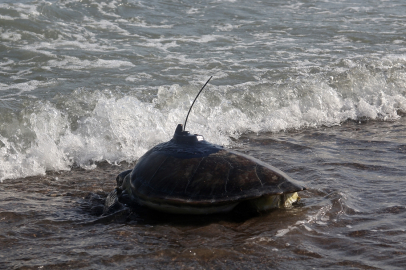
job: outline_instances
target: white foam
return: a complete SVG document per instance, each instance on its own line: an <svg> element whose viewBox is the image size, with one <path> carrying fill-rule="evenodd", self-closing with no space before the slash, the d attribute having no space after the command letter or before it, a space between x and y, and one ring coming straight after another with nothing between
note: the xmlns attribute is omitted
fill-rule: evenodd
<svg viewBox="0 0 406 270"><path fill-rule="evenodd" d="M166 29L173 28L174 25L172 24L165 24L169 21L165 20L160 23L163 23L158 25L156 24L152 24L148 23L143 19L137 16L127 19L121 19L123 18L116 19L116 22L125 23L125 24L129 23L129 25L137 27L147 28L151 28Z"/></svg>
<svg viewBox="0 0 406 270"><path fill-rule="evenodd" d="M27 155L27 153L19 151L16 147L14 143L9 142L6 138L0 136L0 142L4 145L0 149L0 180L2 183L4 179L9 179L34 175L45 174L45 168L41 166L40 161L35 158L32 158Z"/></svg>
<svg viewBox="0 0 406 270"><path fill-rule="evenodd" d="M154 40L148 39L150 40L146 43L140 43L139 45L147 47L154 47L160 49L164 51L168 51L168 48L178 47L179 46L176 41L169 42L167 43L163 43L158 40Z"/></svg>
<svg viewBox="0 0 406 270"><path fill-rule="evenodd" d="M55 80L46 81L42 81L33 80L25 82L12 84L4 84L0 83L0 91L8 90L12 89L16 89L18 91L11 94L14 96L16 96L24 92L29 92L34 90L38 88L39 87L50 86L56 83ZM20 77L18 76L13 76L14 79L18 79ZM2 99L8 96L2 96L2 98L0 99Z"/></svg>
<svg viewBox="0 0 406 270"><path fill-rule="evenodd" d="M22 148L22 146L10 141L6 138L0 136L0 141L5 145L0 148L0 180L12 178L23 177L33 175L45 174L45 170L67 170L71 164L62 149L59 148L58 143L60 137L60 133L66 128L67 122L61 115L59 111L46 104L45 104L40 112L31 114L24 124L25 125L29 124L31 131L37 135L36 140L32 142L29 148Z"/></svg>
<svg viewBox="0 0 406 270"><path fill-rule="evenodd" d="M3 20L7 20L12 21L16 19L17 18L5 15L0 15L0 19Z"/></svg>
<svg viewBox="0 0 406 270"><path fill-rule="evenodd" d="M291 231L295 229L297 229L297 227L295 226L288 226L288 228L284 229L278 230L275 236L276 237L282 237Z"/></svg>
<svg viewBox="0 0 406 270"><path fill-rule="evenodd" d="M225 24L212 26L214 27L218 30L216 31L230 31L241 26L242 25L233 25L229 23Z"/></svg>
<svg viewBox="0 0 406 270"><path fill-rule="evenodd" d="M12 64L16 62L12 60L7 58L4 58L2 59L6 61L4 62L0 62L0 65L2 68L3 71L5 68L9 68L7 66L11 65Z"/></svg>
<svg viewBox="0 0 406 270"><path fill-rule="evenodd" d="M135 82L140 81L144 79L149 79L153 78L152 75L145 73L137 73L139 74L131 75L125 78L126 81Z"/></svg>
<svg viewBox="0 0 406 270"><path fill-rule="evenodd" d="M62 61L58 59L53 60L49 60L48 63L49 67L55 67L67 69L77 70L81 69L104 68L112 68L127 67L131 67L135 65L128 61L116 60L109 60L99 59L91 61L89 60L85 60L75 57L69 56L65 56Z"/></svg>
<svg viewBox="0 0 406 270"><path fill-rule="evenodd" d="M2 3L1 5L0 3L0 8L7 9L15 10L19 15L19 18L23 19L29 19L30 16L35 16L33 17L40 15L40 14L37 10L37 6L35 5L30 5L19 3L10 3L12 4L6 3ZM1 19L9 20L13 20L18 18L18 17L5 16L1 16L0 15Z"/></svg>
<svg viewBox="0 0 406 270"><path fill-rule="evenodd" d="M191 8L187 10L186 13L189 14L195 14L199 12L199 9L195 8Z"/></svg>
<svg viewBox="0 0 406 270"><path fill-rule="evenodd" d="M62 111L50 103L41 103L33 106L34 110L25 116L24 128L34 135L29 146L18 141L12 141L3 135L0 139L3 145L0 152L1 166L0 179L5 179L45 173L46 170L63 170L75 163L86 168L94 168L94 162L105 160L111 162L134 161L154 145L169 140L172 136L176 125L183 122L187 111L199 87L171 85L158 87L156 97L151 101L142 101L130 95L107 96L98 92L76 92L71 96L63 97L75 108L80 107L80 102L95 105L91 109L67 111ZM210 84L193 108L187 127L191 132L201 134L210 142L229 146L232 137L237 138L244 132L273 132L304 127L324 125L328 126L337 125L348 119L355 119L363 118L389 120L398 118L397 110L406 111L406 99L400 86L406 82L406 76L401 69L394 70L388 75L397 84L388 84L386 78L380 73L371 73L366 67L346 60L347 68L339 67L331 77L325 78L318 75L301 77L275 84L252 81L235 85L218 86ZM133 67L132 62L103 60L86 61L73 57L66 57L62 60L48 60L48 66L53 67L83 69L109 67ZM31 91L44 82L31 81L12 85L0 84L0 90L16 88L22 91ZM150 78L151 74L142 73L126 77L130 81L136 81L142 78ZM400 60L388 58L384 61L396 66ZM69 113L80 120L75 123L70 123ZM203 84L208 76L200 75L199 86ZM383 70L385 66L382 61L374 64ZM323 225L327 220L320 218L318 222ZM221 77L227 79L229 75L225 73ZM281 231L277 235L283 235L286 231ZM334 88L328 82L335 82ZM346 75L342 78L343 71Z"/></svg>
<svg viewBox="0 0 406 270"><path fill-rule="evenodd" d="M85 22L87 26L92 28L102 30L106 30L119 33L123 35L128 36L130 35L130 32L120 27L119 24L115 23L111 21L105 20L97 20L97 21L93 19L85 17L84 20L84 24Z"/></svg>
<svg viewBox="0 0 406 270"><path fill-rule="evenodd" d="M14 42L20 40L21 40L21 34L10 32L8 29L5 33L0 27L0 31L1 33L0 35L1 39L6 40L12 41ZM0 19L6 19L2 17L4 16L0 16Z"/></svg>

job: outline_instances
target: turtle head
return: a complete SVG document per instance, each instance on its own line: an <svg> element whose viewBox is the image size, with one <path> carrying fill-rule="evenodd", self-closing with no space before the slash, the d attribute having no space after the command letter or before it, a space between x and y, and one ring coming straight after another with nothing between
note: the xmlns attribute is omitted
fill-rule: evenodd
<svg viewBox="0 0 406 270"><path fill-rule="evenodd" d="M195 143L200 141L204 141L204 139L202 135L194 134L190 134L190 132L189 131L185 131L182 124L178 124L175 131L173 138L173 140L179 143Z"/></svg>

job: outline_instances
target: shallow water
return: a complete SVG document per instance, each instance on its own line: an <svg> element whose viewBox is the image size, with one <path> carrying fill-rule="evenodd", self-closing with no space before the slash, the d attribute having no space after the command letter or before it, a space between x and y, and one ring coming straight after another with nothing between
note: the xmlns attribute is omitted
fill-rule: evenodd
<svg viewBox="0 0 406 270"><path fill-rule="evenodd" d="M405 269L405 221L406 85L405 23L406 7L404 0L280 1L214 0L207 1L59 0L4 0L0 5L0 268L10 269L181 268L376 269ZM305 183L309 189L301 194L301 203L293 208L249 217L240 211L226 216L194 217L161 215L141 208L100 219L103 200L114 187L115 177L119 172L132 167L139 157L154 145L170 139L178 123L183 123L188 109L199 89L210 76L214 76L192 109L187 127L191 132L204 135L208 141L245 152L280 168L292 177Z"/></svg>
<svg viewBox="0 0 406 270"><path fill-rule="evenodd" d="M209 77L213 78L195 105L189 119L188 128L194 133L200 133L215 144L232 145L233 139L250 132L262 133L304 128L337 125L349 119L397 120L406 110L406 78L405 35L406 6L403 0L396 1L352 0L335 2L327 1L254 1L214 0L204 3L197 1L142 1L116 0L107 2L100 0L29 0L20 2L4 1L0 4L0 180L43 174L48 170L68 170L75 165L85 168L94 168L96 162L133 162L154 145L165 140L172 134L177 124L183 122L187 111L198 90Z"/></svg>
<svg viewBox="0 0 406 270"><path fill-rule="evenodd" d="M1 186L0 217L1 223L1 264L6 269L31 269L35 268L54 269L66 268L87 269L115 267L144 269L181 268L207 269L216 268L339 269L403 269L406 265L406 230L404 223L406 216L406 194L405 185L406 121L402 119L394 122L348 122L339 127L311 129L272 134L250 134L242 136L236 148L282 169L295 179L303 181L309 189L301 193L301 203L290 209L281 209L249 217L236 213L228 215L191 217L156 213L141 208L108 217L99 217L103 199L114 187L116 173L133 166L129 163L118 166L103 163L94 170L85 170L77 168L67 172L49 172L44 176L7 180Z"/></svg>

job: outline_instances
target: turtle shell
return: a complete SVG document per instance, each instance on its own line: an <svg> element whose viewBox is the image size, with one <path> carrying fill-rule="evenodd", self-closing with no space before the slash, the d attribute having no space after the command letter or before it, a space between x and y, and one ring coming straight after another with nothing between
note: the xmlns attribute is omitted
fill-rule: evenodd
<svg viewBox="0 0 406 270"><path fill-rule="evenodd" d="M301 184L295 181L278 169L253 157L209 143L199 135L191 135L186 131L182 131L182 125L179 125L172 140L158 145L153 148L140 158L133 170L125 175L122 179L118 179L118 184L130 197L134 197L139 203L152 207L162 205L198 207L219 207L224 206L224 212L228 205L232 208L241 201L254 199L269 195L277 195L301 191L305 189Z"/></svg>

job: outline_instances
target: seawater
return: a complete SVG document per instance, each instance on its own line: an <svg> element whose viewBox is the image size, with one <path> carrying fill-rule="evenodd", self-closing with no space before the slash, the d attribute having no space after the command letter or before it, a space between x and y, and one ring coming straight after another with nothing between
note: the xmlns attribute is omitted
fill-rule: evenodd
<svg viewBox="0 0 406 270"><path fill-rule="evenodd" d="M229 145L231 139L247 132L276 132L312 126L316 127L337 125L348 119L396 120L399 112L406 112L405 85L405 53L404 4L400 1L341 1L337 3L330 1L276 1L272 2L232 1L193 2L171 1L19 1L4 1L0 6L1 34L0 131L1 149L0 180L42 174L49 170L64 170L75 164L93 169L94 162L106 160L112 163L135 160L154 144L169 139L178 123L183 122L186 112L199 88L210 75L215 77L194 108L188 126L191 131L201 134L214 143Z"/></svg>
<svg viewBox="0 0 406 270"><path fill-rule="evenodd" d="M353 1L119 1L75 0L45 1L6 1L0 2L0 181L1 260L7 268L67 267L82 268L133 266L163 268L170 262L172 267L273 267L285 269L291 264L310 268L401 269L405 267L404 196L405 167L406 59L406 4L402 1L357 0ZM88 225L98 218L98 204L114 186L114 174L132 166L141 155L156 144L171 139L177 123L183 123L190 105L198 91L210 76L214 77L196 102L186 128L204 136L208 141L246 152L283 170L309 187L303 195L302 204L290 210L274 212L245 221L225 220L180 220L187 225L132 215L128 221L110 221ZM38 243L54 250L37 247ZM68 245L59 247L60 240Z"/></svg>

